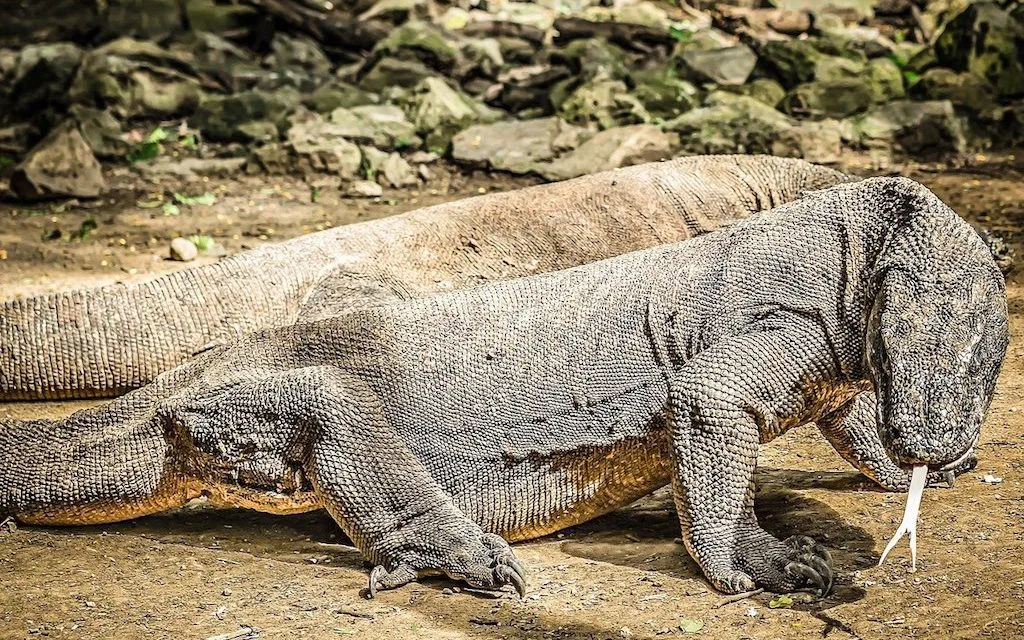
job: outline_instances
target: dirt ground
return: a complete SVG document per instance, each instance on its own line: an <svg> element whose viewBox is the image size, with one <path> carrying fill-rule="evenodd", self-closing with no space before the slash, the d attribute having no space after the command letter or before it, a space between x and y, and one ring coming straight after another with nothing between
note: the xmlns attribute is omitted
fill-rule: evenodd
<svg viewBox="0 0 1024 640"><path fill-rule="evenodd" d="M678 526L669 495L663 490L632 506L582 526L515 548L530 571L526 600L467 592L440 578L361 600L367 570L355 548L338 544L343 536L323 512L287 517L195 507L115 525L64 529L31 527L0 531L0 638L205 638L222 634L231 638L618 638L677 637L700 625L697 636L716 639L837 638L1024 638L1024 420L1018 407L1024 378L1024 263L1007 278L1013 339L978 452L981 464L952 488L926 490L920 525L918 571L910 574L906 541L887 565L876 569L878 553L901 519L904 496L884 493L859 477L812 429L798 430L763 448L756 508L765 527L779 537L807 533L832 547L839 576L837 589L824 602L804 602L799 593L792 608L772 608L768 593L731 603L709 588L678 542ZM175 235L203 234L214 238L223 251L231 252L330 226L379 217L423 205L529 183L504 177L451 175L443 171L421 191L387 193L381 202L338 199L328 188L312 203L313 190L301 181L260 177L176 185L139 183L127 174L113 178L118 190L104 201L23 208L0 204L0 299L119 281L136 281L185 266L165 260L168 242ZM903 172L924 182L971 221L1004 233L1024 261L1024 154L993 159L977 158L968 168L910 167ZM214 192L214 205L183 207L177 216L138 206L175 190L191 195ZM88 403L0 404L0 417L56 417Z"/></svg>

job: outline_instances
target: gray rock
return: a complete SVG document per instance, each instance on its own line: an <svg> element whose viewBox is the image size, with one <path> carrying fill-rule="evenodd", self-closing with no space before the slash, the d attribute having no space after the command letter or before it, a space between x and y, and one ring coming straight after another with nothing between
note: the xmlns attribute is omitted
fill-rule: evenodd
<svg viewBox="0 0 1024 640"><path fill-rule="evenodd" d="M934 50L939 63L956 71L968 71L988 81L995 89L997 96L1003 97L1024 95L1024 25L998 6L995 2L977 2L971 4L961 13L947 24L935 41Z"/></svg>
<svg viewBox="0 0 1024 640"><path fill-rule="evenodd" d="M367 91L375 93L381 93L393 87L411 87L416 85L425 78L439 75L420 61L406 61L391 57L384 57L379 60L364 74L358 79L358 86Z"/></svg>
<svg viewBox="0 0 1024 640"><path fill-rule="evenodd" d="M551 160L561 153L578 147L588 135L586 131L553 117L522 121L513 121L471 126L455 136L452 141L452 158L458 162L471 166L489 168L517 173L529 173L540 163Z"/></svg>
<svg viewBox="0 0 1024 640"><path fill-rule="evenodd" d="M458 90L451 87L441 78L426 78L413 89L406 106L409 116L415 128L425 139L428 148L446 149L451 139L457 132L478 121L490 122L501 118L501 113L476 102Z"/></svg>
<svg viewBox="0 0 1024 640"><path fill-rule="evenodd" d="M344 128L332 122L326 122L318 118L295 124L287 131L287 145L296 158L295 166L302 174L315 172L335 174L347 179L356 178L362 163L362 154L359 146L347 139Z"/></svg>
<svg viewBox="0 0 1024 640"><path fill-rule="evenodd" d="M179 237L172 240L169 247L169 255L172 260L183 262L187 262L195 260L198 255L198 249L193 242L183 237Z"/></svg>
<svg viewBox="0 0 1024 640"><path fill-rule="evenodd" d="M700 92L692 83L679 78L663 69L636 72L632 75L635 85L632 94L643 106L652 118L658 118L665 120L673 118L696 106L699 102Z"/></svg>
<svg viewBox="0 0 1024 640"><path fill-rule="evenodd" d="M920 102L899 100L876 107L864 115L855 116L844 121L844 138L855 144L869 148L874 147L890 148L917 155L934 156L946 153L962 153L966 148L966 141L961 124L954 111L952 103L946 100Z"/></svg>
<svg viewBox="0 0 1024 640"><path fill-rule="evenodd" d="M675 138L653 125L641 124L609 129L597 134L575 149L552 161L536 165L534 171L549 180L563 180L587 174L655 160L664 159L670 155Z"/></svg>
<svg viewBox="0 0 1024 640"><path fill-rule="evenodd" d="M595 124L602 129L608 129L624 125L644 123L649 122L651 118L639 99L632 95L624 82L600 77L582 85L570 94L561 105L560 112L565 121L581 125Z"/></svg>
<svg viewBox="0 0 1024 640"><path fill-rule="evenodd" d="M816 118L842 118L865 111L873 102L871 88L865 79L852 79L822 80L800 84L783 99L780 106L784 112L794 116Z"/></svg>
<svg viewBox="0 0 1024 640"><path fill-rule="evenodd" d="M239 3L224 3L208 0L187 0L186 11L189 25L193 32L214 34L235 32L257 22L261 17L259 11L254 7Z"/></svg>
<svg viewBox="0 0 1024 640"><path fill-rule="evenodd" d="M258 147L252 150L246 166L247 173L252 174L263 172L274 174L286 173L291 169L292 157L289 151L283 144L275 142Z"/></svg>
<svg viewBox="0 0 1024 640"><path fill-rule="evenodd" d="M872 18L874 14L874 0L771 0L772 5L781 9L792 11L806 11L813 14L834 13L858 19Z"/></svg>
<svg viewBox="0 0 1024 640"><path fill-rule="evenodd" d="M347 108L378 103L380 99L377 95L345 82L337 81L332 81L321 86L309 96L303 100L303 104L309 108L321 114L328 114L338 108Z"/></svg>
<svg viewBox="0 0 1024 640"><path fill-rule="evenodd" d="M267 66L278 69L289 68L302 71L314 77L325 77L331 73L331 63L315 41L305 37L295 37L281 33L276 33L271 43L271 52L264 61Z"/></svg>
<svg viewBox="0 0 1024 640"><path fill-rule="evenodd" d="M82 52L76 45L69 43L49 43L26 46L19 51L14 62L14 67L9 72L9 79L5 78L4 83L9 87L10 103L10 114L17 118L31 118L48 109L66 105L68 88L79 66L83 56Z"/></svg>
<svg viewBox="0 0 1024 640"><path fill-rule="evenodd" d="M708 81L721 85L735 86L745 84L757 62L757 55L747 46L743 44L724 48L699 51L687 51L682 54L681 58L687 69L698 80Z"/></svg>
<svg viewBox="0 0 1024 640"><path fill-rule="evenodd" d="M329 117L339 135L361 144L370 144L385 150L418 148L423 142L416 133L416 127L406 119L405 113L398 107L390 105L364 105L349 109L341 108L334 110Z"/></svg>
<svg viewBox="0 0 1024 640"><path fill-rule="evenodd" d="M811 162L823 164L837 163L841 160L842 144L842 137L840 123L834 120L823 120L815 122L800 122L791 127L779 129L778 138L772 143L771 152L777 156L802 158Z"/></svg>
<svg viewBox="0 0 1024 640"><path fill-rule="evenodd" d="M576 72L585 80L599 75L614 79L623 79L627 76L632 65L628 56L624 50L614 44L598 38L586 38L573 41L559 49L548 51L548 63L557 66L566 66Z"/></svg>
<svg viewBox="0 0 1024 640"><path fill-rule="evenodd" d="M61 197L77 197L90 198L99 196L107 190L99 163L73 121L69 120L55 127L14 169L9 186L19 198L26 200L37 200Z"/></svg>
<svg viewBox="0 0 1024 640"><path fill-rule="evenodd" d="M664 129L679 133L682 148L695 153L771 153L773 144L783 132L793 126L792 120L784 114L748 96L732 94L717 90L708 96L704 107L694 109L666 123Z"/></svg>
<svg viewBox="0 0 1024 640"><path fill-rule="evenodd" d="M276 141L280 139L280 132L277 124L273 122L264 120L258 120L247 122L237 125L235 139L237 140L261 144Z"/></svg>
<svg viewBox="0 0 1024 640"><path fill-rule="evenodd" d="M460 61L460 52L456 43L450 39L439 29L430 23L413 20L405 23L391 30L386 37L376 44L371 54L371 60L387 57L409 60L417 60L429 67L444 72L450 71Z"/></svg>
<svg viewBox="0 0 1024 640"><path fill-rule="evenodd" d="M374 180L380 173L390 154L375 147L368 145L359 145L363 155L362 169L363 173L368 180Z"/></svg>
<svg viewBox="0 0 1024 640"><path fill-rule="evenodd" d="M351 197L368 198L375 198L383 196L383 188L376 182L368 180L358 180L351 183L346 190L346 194Z"/></svg>
<svg viewBox="0 0 1024 640"><path fill-rule="evenodd" d="M955 72L949 68L932 68L925 72L911 90L911 94L917 99L948 100L956 106L965 108L976 113L984 111L994 106L996 102L995 90L985 79L968 72Z"/></svg>
<svg viewBox="0 0 1024 640"><path fill-rule="evenodd" d="M126 36L142 39L157 39L178 32L184 31L181 3L177 0L107 0L103 5L103 35Z"/></svg>
<svg viewBox="0 0 1024 640"><path fill-rule="evenodd" d="M887 102L896 99L905 97L906 93L902 71L890 58L878 58L868 61L865 78L871 91L873 101L877 103Z"/></svg>
<svg viewBox="0 0 1024 640"><path fill-rule="evenodd" d="M95 155L100 158L123 158L132 150L132 145L124 139L121 125L108 111L96 109L79 105L72 105L70 109L70 116L77 123L80 133Z"/></svg>
<svg viewBox="0 0 1024 640"><path fill-rule="evenodd" d="M409 163L396 152L392 152L384 162L381 168L380 176L388 185L398 188L417 184L418 180L415 172Z"/></svg>
<svg viewBox="0 0 1024 640"><path fill-rule="evenodd" d="M255 122L272 122L278 130L285 129L287 116L293 112L298 105L301 98L296 92L288 90L269 92L252 90L238 93L228 96L209 96L199 106L191 120L192 125L200 129L207 138L217 141L233 141L246 142L254 139L252 131L243 130L244 125ZM259 131L261 135L267 131L263 126Z"/></svg>
<svg viewBox="0 0 1024 640"><path fill-rule="evenodd" d="M812 43L806 40L769 41L762 47L760 58L766 69L776 75L784 87L791 88L799 84L813 80L816 74L817 65L823 55Z"/></svg>
<svg viewBox="0 0 1024 640"><path fill-rule="evenodd" d="M748 96L771 107L775 108L786 95L786 91L781 84L774 80L767 78L758 78L741 86L729 89L743 95Z"/></svg>
<svg viewBox="0 0 1024 640"><path fill-rule="evenodd" d="M84 58L69 91L69 97L72 102L107 109L120 118L147 116L167 117L191 114L199 103L202 94L199 82L187 60L150 42L121 38L89 52Z"/></svg>

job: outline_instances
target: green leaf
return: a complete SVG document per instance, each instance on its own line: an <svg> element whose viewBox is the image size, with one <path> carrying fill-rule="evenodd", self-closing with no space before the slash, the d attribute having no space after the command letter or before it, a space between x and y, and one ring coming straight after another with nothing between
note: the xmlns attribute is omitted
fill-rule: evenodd
<svg viewBox="0 0 1024 640"><path fill-rule="evenodd" d="M214 248L216 244L215 240L212 237L203 235L193 235L186 238L195 245L199 252L204 253L208 252Z"/></svg>
<svg viewBox="0 0 1024 640"><path fill-rule="evenodd" d="M197 138L195 134L187 134L179 139L179 143L184 147L188 149L196 149L198 146L198 142Z"/></svg>
<svg viewBox="0 0 1024 640"><path fill-rule="evenodd" d="M768 606L773 609L786 608L791 608L794 603L793 599L786 595L779 595L777 599L771 600L768 604Z"/></svg>
<svg viewBox="0 0 1024 640"><path fill-rule="evenodd" d="M163 205L162 210L164 215L171 216L175 216L180 214L180 209L177 205L172 202L168 202Z"/></svg>
<svg viewBox="0 0 1024 640"><path fill-rule="evenodd" d="M98 224L92 219L90 218L83 221L74 236L74 238L80 241L86 240L94 230L98 228Z"/></svg>
<svg viewBox="0 0 1024 640"><path fill-rule="evenodd" d="M198 205L207 206L214 204L217 200L213 193L207 192L197 196L187 196L183 194L175 192L173 195L175 202L188 206L194 206Z"/></svg>
<svg viewBox="0 0 1024 640"><path fill-rule="evenodd" d="M677 22L670 25L669 28L669 35L677 41L685 44L691 42L695 33L690 29L686 23Z"/></svg>
<svg viewBox="0 0 1024 640"><path fill-rule="evenodd" d="M147 144L154 143L158 143L163 141L167 139L169 135L166 130L161 127L157 127L152 131L146 139L144 143Z"/></svg>
<svg viewBox="0 0 1024 640"><path fill-rule="evenodd" d="M908 87L911 87L917 83L920 79L920 74L914 71L908 70L903 70L903 77L905 82Z"/></svg>
<svg viewBox="0 0 1024 640"><path fill-rule="evenodd" d="M162 145L158 142L150 142L146 141L127 154L126 159L129 163L134 163L140 161L152 160L160 155L163 151Z"/></svg>
<svg viewBox="0 0 1024 640"><path fill-rule="evenodd" d="M7 167L12 166L16 163L15 159L9 156L0 153L0 169L3 169Z"/></svg>
<svg viewBox="0 0 1024 640"><path fill-rule="evenodd" d="M678 627L683 633L688 633L693 634L702 630L704 626L703 620L699 619L682 619Z"/></svg>

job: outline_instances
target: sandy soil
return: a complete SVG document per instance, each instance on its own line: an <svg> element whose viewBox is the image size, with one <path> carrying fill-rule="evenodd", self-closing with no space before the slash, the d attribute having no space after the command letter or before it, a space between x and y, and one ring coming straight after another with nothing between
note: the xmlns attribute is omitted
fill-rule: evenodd
<svg viewBox="0 0 1024 640"><path fill-rule="evenodd" d="M875 568L879 551L900 521L904 497L879 491L852 471L813 430L798 430L763 448L757 509L766 528L780 537L803 532L831 546L840 576L837 590L823 602L805 602L798 593L792 608L771 608L771 594L731 603L709 588L678 542L678 527L669 495L663 491L597 521L515 548L529 568L530 593L524 601L463 591L440 578L361 600L367 568L324 513L279 518L250 512L192 508L115 525L66 529L27 527L0 530L0 638L206 638L220 634L233 638L635 638L683 636L680 626L702 624L699 636L718 639L833 638L1023 638L1024 630L1024 423L1017 403L1024 385L1024 342L1013 340L979 450L980 466L950 489L927 490L919 529L919 571L911 574L905 542L885 567ZM135 205L167 185L138 186L128 175L114 179L120 190L101 203L27 209L0 205L0 299L102 283L138 280L185 266L162 259L171 236L198 233L212 236L230 252L329 226L368 219L489 189L506 189L526 182L489 176L453 177L443 173L420 192L387 193L383 202L340 200L327 191L311 203L311 189L301 181L254 178L174 186L191 194L214 191L217 204L183 209L178 217ZM1006 157L964 169L908 169L970 220L1007 234L1018 255L1024 255L1024 163ZM0 404L0 417L58 416L87 403ZM1024 324L1024 270L1009 276L1011 332L1020 337ZM88 218L99 226L83 241L73 238ZM1002 479L997 485L983 481L986 473ZM244 636L242 626L259 630Z"/></svg>

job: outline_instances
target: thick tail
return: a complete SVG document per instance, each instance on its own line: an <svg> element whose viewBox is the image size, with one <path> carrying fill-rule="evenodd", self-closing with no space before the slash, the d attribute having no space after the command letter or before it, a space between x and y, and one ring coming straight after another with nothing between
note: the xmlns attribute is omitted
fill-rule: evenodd
<svg viewBox="0 0 1024 640"><path fill-rule="evenodd" d="M299 259L292 248L279 246L247 252L212 265L182 271L136 285L115 285L99 289L47 295L6 302L0 308L0 401L112 396L140 386L210 345L231 340L258 329L288 324L295 318L303 297L321 276L330 258L314 247Z"/></svg>

